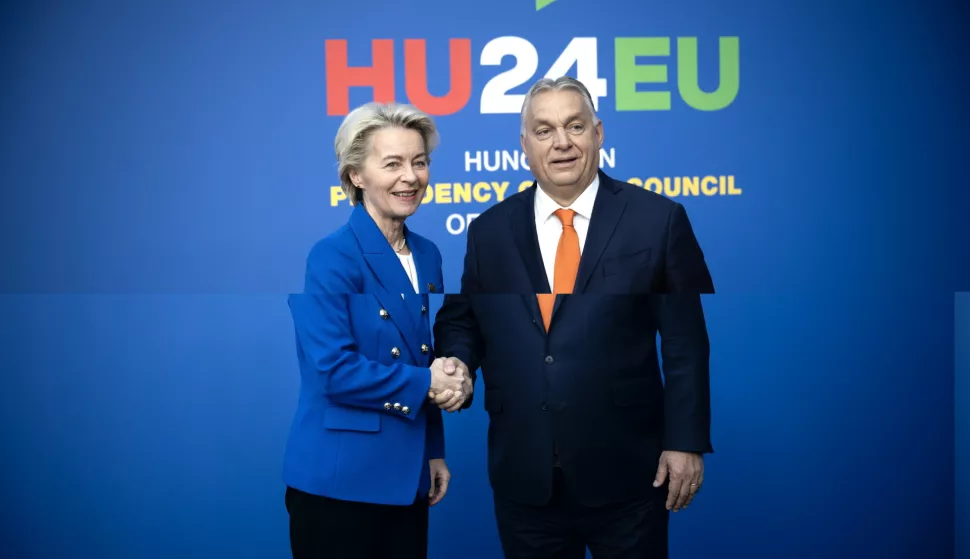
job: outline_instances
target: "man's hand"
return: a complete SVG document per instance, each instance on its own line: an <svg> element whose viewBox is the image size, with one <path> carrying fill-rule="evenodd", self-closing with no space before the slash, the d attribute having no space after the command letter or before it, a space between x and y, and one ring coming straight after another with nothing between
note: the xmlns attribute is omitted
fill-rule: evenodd
<svg viewBox="0 0 970 559"><path fill-rule="evenodd" d="M472 380L467 366L459 359L452 357L448 358L437 358L432 365L433 380L436 366L440 366L441 371L452 378L461 380L458 388L448 388L444 390L436 390L433 381L427 397L434 402L438 407L448 412L453 412L459 410L464 402L467 395L471 394L473 390Z"/></svg>
<svg viewBox="0 0 970 559"><path fill-rule="evenodd" d="M467 367L459 366L462 362L454 358L436 358L431 366L432 382L427 396L443 410L450 412L460 409L465 397L464 389L468 384L466 376Z"/></svg>
<svg viewBox="0 0 970 559"><path fill-rule="evenodd" d="M701 454L675 451L664 451L661 456L653 487L660 487L669 475L669 485L666 509L676 512L688 506L703 483L703 458Z"/></svg>
<svg viewBox="0 0 970 559"><path fill-rule="evenodd" d="M453 357L444 359L444 369L447 374L461 374L463 378L462 392L466 397L471 395L473 391L473 380L470 372L466 364L464 364L460 359Z"/></svg>
<svg viewBox="0 0 970 559"><path fill-rule="evenodd" d="M429 494L429 506L433 506L443 499L448 489L451 475L444 459L432 459L429 463L430 467L431 483L431 488Z"/></svg>

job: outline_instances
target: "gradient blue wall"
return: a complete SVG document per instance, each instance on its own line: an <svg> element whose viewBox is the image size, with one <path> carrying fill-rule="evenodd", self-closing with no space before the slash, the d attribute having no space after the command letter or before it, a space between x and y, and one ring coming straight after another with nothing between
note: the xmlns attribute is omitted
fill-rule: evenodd
<svg viewBox="0 0 970 559"><path fill-rule="evenodd" d="M3 268L0 272L0 416L3 422L2 549L28 557L287 557L288 547L279 465L299 382L285 294L300 289L305 254L312 243L344 222L349 207L330 203L335 174L331 145L341 116L327 114L325 39L348 39L350 64L369 65L371 39L395 39L397 97L404 101L403 39L428 39L432 93L445 94L448 38L471 38L473 94L467 108L438 118L444 143L434 157L432 181L509 181L513 187L530 176L527 171L466 172L466 150L517 150L518 115L480 115L477 98L487 80L513 65L481 66L478 58L489 39L521 36L537 47L541 74L573 37L597 37L599 74L610 81L600 107L609 146L616 148L615 178L732 175L742 195L682 198L709 259L720 294L706 298L713 344L714 454L708 460L704 493L688 511L675 515L671 529L674 557L949 557L954 549L953 293L970 288L968 197L960 167L966 155L967 79L955 74L966 46L963 10L941 2L832 0L781 2L686 0L677 3L559 0L538 12L530 1L499 0L488 5L427 0L406 8L404 3L218 2L117 3L88 1L3 6L0 162ZM721 111L697 111L674 95L670 111L615 111L615 37L698 37L701 86L717 88L717 38L739 37L740 87L736 100ZM432 515L432 557L443 558L458 545L480 557L500 557L485 473L485 413L478 408L446 420L453 489ZM438 200L423 206L410 225L436 241L444 252L446 283L458 283L465 238L446 231L448 216L480 212L492 202L449 204ZM351 104L370 100L370 90L354 89Z"/></svg>

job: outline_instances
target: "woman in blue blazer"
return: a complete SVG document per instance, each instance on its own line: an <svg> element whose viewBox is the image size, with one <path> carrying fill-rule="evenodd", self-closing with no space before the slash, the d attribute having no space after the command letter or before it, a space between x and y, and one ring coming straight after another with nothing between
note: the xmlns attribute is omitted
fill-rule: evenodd
<svg viewBox="0 0 970 559"><path fill-rule="evenodd" d="M393 557L427 557L428 508L446 495L450 475L445 460L442 409L457 410L470 388L461 371L446 370L442 360L433 360L427 293L443 293L441 255L435 244L405 227L405 220L419 208L429 181L430 154L439 140L432 118L408 105L370 103L349 113L338 131L335 144L342 186L354 208L347 223L314 245L307 259L304 293L289 296L289 305L294 323L301 380L298 404L285 451L284 476L292 553L295 559Z"/></svg>

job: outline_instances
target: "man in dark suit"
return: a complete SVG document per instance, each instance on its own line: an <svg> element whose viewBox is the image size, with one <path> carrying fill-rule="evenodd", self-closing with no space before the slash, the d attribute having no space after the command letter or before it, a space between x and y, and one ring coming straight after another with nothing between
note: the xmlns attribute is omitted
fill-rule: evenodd
<svg viewBox="0 0 970 559"><path fill-rule="evenodd" d="M470 226L460 293L447 296L434 325L437 353L468 372L482 368L485 408L490 417L488 439L489 473L500 537L506 558L583 558L588 547L595 558L666 558L669 511L687 506L703 483L703 454L713 452L710 439L709 344L700 294L714 292L712 279L682 204L611 178L597 168L604 134L587 89L578 81L565 77L538 82L527 94L522 113L521 143L537 181L533 186L486 210ZM655 342L660 333L663 376Z"/></svg>

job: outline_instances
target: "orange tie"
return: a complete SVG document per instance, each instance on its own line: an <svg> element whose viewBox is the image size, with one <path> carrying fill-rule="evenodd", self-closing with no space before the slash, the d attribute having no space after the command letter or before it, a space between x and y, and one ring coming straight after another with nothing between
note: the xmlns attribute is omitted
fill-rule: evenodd
<svg viewBox="0 0 970 559"><path fill-rule="evenodd" d="M553 294L537 294L538 300L545 328L548 333L556 294L567 294L572 293L577 275L581 255L578 235L573 225L575 210L559 209L555 213L562 223L563 227L557 249L554 270L554 279Z"/></svg>

